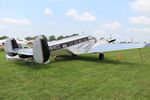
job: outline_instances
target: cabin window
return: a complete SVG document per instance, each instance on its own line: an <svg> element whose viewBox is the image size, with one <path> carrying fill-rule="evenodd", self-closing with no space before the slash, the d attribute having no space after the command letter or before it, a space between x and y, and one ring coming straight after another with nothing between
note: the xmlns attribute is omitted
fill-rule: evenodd
<svg viewBox="0 0 150 100"><path fill-rule="evenodd" d="M60 49L60 45L56 45L56 49Z"/></svg>
<svg viewBox="0 0 150 100"><path fill-rule="evenodd" d="M88 41L88 37L87 37L82 40L87 41Z"/></svg>
<svg viewBox="0 0 150 100"><path fill-rule="evenodd" d="M52 50L53 50L53 46L50 46L49 49Z"/></svg>
<svg viewBox="0 0 150 100"><path fill-rule="evenodd" d="M69 42L68 45L71 46L75 43L72 42Z"/></svg>
<svg viewBox="0 0 150 100"><path fill-rule="evenodd" d="M52 46L52 49L55 50L57 48L54 46Z"/></svg>
<svg viewBox="0 0 150 100"><path fill-rule="evenodd" d="M75 42L74 40L74 44L78 44L79 43L77 39Z"/></svg>
<svg viewBox="0 0 150 100"><path fill-rule="evenodd" d="M79 43L84 42L84 41L85 40L81 39L80 38Z"/></svg>
<svg viewBox="0 0 150 100"><path fill-rule="evenodd" d="M69 46L67 44L63 44L62 47L65 48Z"/></svg>
<svg viewBox="0 0 150 100"><path fill-rule="evenodd" d="M56 50L60 48L60 46L59 45L56 45L52 46L54 51L55 50Z"/></svg>

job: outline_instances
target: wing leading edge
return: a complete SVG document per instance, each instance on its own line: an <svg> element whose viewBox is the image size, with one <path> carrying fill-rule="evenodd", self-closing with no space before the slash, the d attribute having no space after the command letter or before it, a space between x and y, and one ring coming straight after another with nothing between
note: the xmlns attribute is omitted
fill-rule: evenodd
<svg viewBox="0 0 150 100"><path fill-rule="evenodd" d="M99 52L107 52L111 51L124 50L131 49L142 48L146 47L146 44L144 43L135 43L121 44L104 44L96 43L96 44L92 46L90 50L89 49L88 53Z"/></svg>

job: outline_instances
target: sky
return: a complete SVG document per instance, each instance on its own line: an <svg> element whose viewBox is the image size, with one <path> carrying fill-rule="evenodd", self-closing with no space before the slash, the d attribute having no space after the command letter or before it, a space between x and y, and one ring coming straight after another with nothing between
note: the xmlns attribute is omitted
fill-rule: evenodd
<svg viewBox="0 0 150 100"><path fill-rule="evenodd" d="M70 35L75 33L82 34L88 34L94 36L99 39L99 38L103 37L107 39L111 37L115 38L119 41L132 41L130 40L141 42L150 42L150 0L0 0L0 36L6 35L6 36L18 38L24 38L30 36L40 35L44 35L48 36L53 35L57 36L62 35Z"/></svg>

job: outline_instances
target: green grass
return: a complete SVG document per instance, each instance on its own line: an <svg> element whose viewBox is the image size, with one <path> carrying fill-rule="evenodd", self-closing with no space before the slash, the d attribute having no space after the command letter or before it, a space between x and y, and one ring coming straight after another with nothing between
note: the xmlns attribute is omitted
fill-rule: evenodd
<svg viewBox="0 0 150 100"><path fill-rule="evenodd" d="M5 59L5 55L3 51L0 51L0 100L150 100L150 48L143 48L142 52L144 63L145 64L141 64L141 60L140 58L138 49L133 50L121 51L117 51L113 52L105 53L105 61L98 61L98 54L89 54L78 56L73 58L69 57L56 61L52 61L52 63L45 65L37 65L39 64L31 65L19 62L7 62ZM125 57L119 60L117 57L120 52Z"/></svg>

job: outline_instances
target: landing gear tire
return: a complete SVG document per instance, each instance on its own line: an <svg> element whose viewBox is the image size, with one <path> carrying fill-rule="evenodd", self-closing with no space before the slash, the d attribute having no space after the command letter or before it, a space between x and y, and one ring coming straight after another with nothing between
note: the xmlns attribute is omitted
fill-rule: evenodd
<svg viewBox="0 0 150 100"><path fill-rule="evenodd" d="M99 60L104 60L104 55L105 54L101 53L99 55Z"/></svg>

